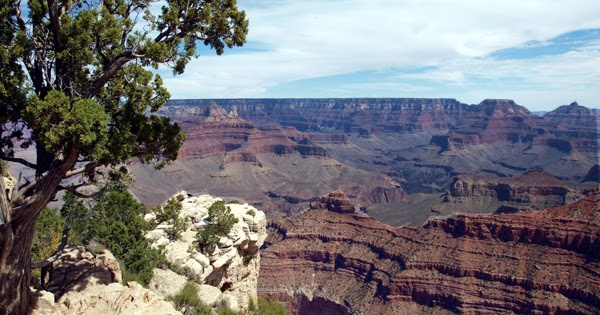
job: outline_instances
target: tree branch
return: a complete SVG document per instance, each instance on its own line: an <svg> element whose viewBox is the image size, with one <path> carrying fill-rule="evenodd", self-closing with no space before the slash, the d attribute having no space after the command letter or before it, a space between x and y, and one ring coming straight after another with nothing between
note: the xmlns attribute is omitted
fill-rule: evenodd
<svg viewBox="0 0 600 315"><path fill-rule="evenodd" d="M99 195L100 195L101 191L98 191L91 194L85 194L77 191L77 188L82 187L78 185L79 186L59 186L58 189L67 191L77 197L82 198L88 199L89 198L93 198Z"/></svg>
<svg viewBox="0 0 600 315"><path fill-rule="evenodd" d="M89 163L84 166L70 171L69 171L65 174L65 178L67 178L80 174L90 171L99 166L98 163Z"/></svg>
<svg viewBox="0 0 600 315"><path fill-rule="evenodd" d="M135 59L144 56L135 53L129 50L122 53L114 58L110 65L98 78L93 81L87 89L82 95L82 98L91 98L96 95L109 80L128 62Z"/></svg>
<svg viewBox="0 0 600 315"><path fill-rule="evenodd" d="M13 194L13 196L11 200L11 205L13 208L17 205L21 203L24 199L27 193L31 191L37 184L37 180L34 180L20 187L18 187L18 190L16 194Z"/></svg>
<svg viewBox="0 0 600 315"><path fill-rule="evenodd" d="M37 170L37 165L28 161L24 160L26 159L20 158L10 157L3 154L0 154L0 160L4 160L6 161L18 163L33 169L36 170Z"/></svg>
<svg viewBox="0 0 600 315"><path fill-rule="evenodd" d="M31 197L24 200L22 204L16 205L15 200L11 201L12 209L15 225L30 223L36 219L41 211L54 195L64 176L74 165L79 153L75 147L69 146L64 152L64 158L61 160L55 160L50 166L49 171L40 179L32 183L36 183Z"/></svg>

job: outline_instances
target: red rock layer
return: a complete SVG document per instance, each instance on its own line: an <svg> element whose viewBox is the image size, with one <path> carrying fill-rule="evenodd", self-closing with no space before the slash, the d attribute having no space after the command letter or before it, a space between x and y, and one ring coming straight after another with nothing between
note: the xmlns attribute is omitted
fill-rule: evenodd
<svg viewBox="0 0 600 315"><path fill-rule="evenodd" d="M180 151L180 158L200 158L216 154L222 154L233 152L231 157L227 156L224 162L256 162L256 158L251 155L259 154L289 154L297 152L305 156L327 156L326 150L310 143L298 143L290 139L280 127L272 126L259 129L252 124L238 117L235 107L229 114L215 103L201 107L174 107L165 112L180 124L187 137Z"/></svg>
<svg viewBox="0 0 600 315"><path fill-rule="evenodd" d="M521 176L510 178L502 178L491 176L469 174L456 176L445 199L445 203L452 206L456 210L460 210L461 204L471 203L475 200L489 199L488 204L495 203L501 205L496 209L492 207L486 207L491 212L513 212L542 209L567 204L579 199L598 187L598 183L574 184L566 183L539 168L533 168Z"/></svg>
<svg viewBox="0 0 600 315"><path fill-rule="evenodd" d="M462 216L432 221L422 228L392 228L368 217L357 214L344 214L323 210L310 210L295 219L270 223L272 236L268 247L262 254L259 294L284 300L296 314L511 314L515 313L536 314L598 314L600 310L600 191L574 204L529 214L494 216Z"/></svg>

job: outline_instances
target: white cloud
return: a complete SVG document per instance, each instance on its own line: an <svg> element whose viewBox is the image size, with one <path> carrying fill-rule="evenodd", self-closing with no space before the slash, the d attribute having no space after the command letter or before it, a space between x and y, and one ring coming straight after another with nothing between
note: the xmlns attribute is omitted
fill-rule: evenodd
<svg viewBox="0 0 600 315"><path fill-rule="evenodd" d="M600 27L600 4L597 0L551 1L541 0L465 1L423 0L373 0L293 1L245 0L238 3L239 7L246 10L250 21L248 41L262 50L227 54L220 56L203 56L191 62L183 76L165 77L166 84L175 98L236 97L266 97L270 88L285 82L355 72L435 66L441 66L439 80L443 81L464 82L465 72L474 71L486 76L485 70L519 74L523 73L509 64L487 60L482 64L478 59L496 50L521 45L530 40L542 41L572 30ZM542 63L535 72L546 73L575 67L549 65L545 71ZM598 62L595 58L589 61L591 67ZM458 65L450 72L451 64Z"/></svg>

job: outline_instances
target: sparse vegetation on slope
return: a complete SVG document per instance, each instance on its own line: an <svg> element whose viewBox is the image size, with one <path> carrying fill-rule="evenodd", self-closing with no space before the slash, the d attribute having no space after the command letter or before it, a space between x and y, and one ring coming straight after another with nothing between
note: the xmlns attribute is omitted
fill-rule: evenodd
<svg viewBox="0 0 600 315"><path fill-rule="evenodd" d="M208 223L202 231L198 232L196 237L198 244L203 250L208 251L212 250L217 243L218 243L221 236L226 236L231 230L234 224L238 222L238 219L231 213L231 209L225 205L223 201L216 201L208 208L208 217L206 220Z"/></svg>
<svg viewBox="0 0 600 315"><path fill-rule="evenodd" d="M89 212L77 212L84 217L74 218L74 229L78 231L84 244L95 241L105 246L118 258L122 260L130 278L135 279L145 285L151 280L154 267L165 263L165 259L160 250L150 248L149 241L143 236L150 226L142 217L147 211L142 204L136 201L130 193L125 190L112 189L107 191L98 198Z"/></svg>
<svg viewBox="0 0 600 315"><path fill-rule="evenodd" d="M176 240L180 238L182 232L186 230L189 224L187 218L183 218L180 216L182 207L182 203L174 198L170 198L164 207L158 206L153 210L156 215L155 224L164 223L171 225L171 227L165 230L167 237L171 240Z"/></svg>
<svg viewBox="0 0 600 315"><path fill-rule="evenodd" d="M207 305L200 300L198 296L197 287L193 281L188 281L184 286L176 295L168 297L167 299L173 302L176 309L180 311L185 315L209 315L213 314L212 309Z"/></svg>

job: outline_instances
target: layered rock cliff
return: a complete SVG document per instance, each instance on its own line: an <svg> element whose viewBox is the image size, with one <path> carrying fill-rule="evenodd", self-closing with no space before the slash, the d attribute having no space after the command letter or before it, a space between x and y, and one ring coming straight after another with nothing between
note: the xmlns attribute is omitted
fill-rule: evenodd
<svg viewBox="0 0 600 315"><path fill-rule="evenodd" d="M486 175L478 175L468 174L457 176L450 188L443 201L434 207L438 214L450 214L454 212L471 213L509 213L536 210L567 204L580 199L599 187L597 182L575 183L568 183L558 179L540 168L532 168L522 175L510 178L502 178ZM589 171L594 173L593 168Z"/></svg>
<svg viewBox="0 0 600 315"><path fill-rule="evenodd" d="M466 174L477 174L508 178L523 175L530 167L541 166L552 175L570 184L582 181L591 167L598 163L599 116L577 104L562 106L542 117L530 113L527 109L511 100L485 100L478 104L468 105L452 99L227 99L223 100L173 100L160 112L179 122L189 137L179 155L183 158L159 172L135 163L132 168L138 179L134 191L150 208L179 189L192 192L236 197L256 205L275 217L298 214L325 192L342 189L359 208L375 214L418 198L406 198L406 194L441 194L450 189L455 177Z"/></svg>
<svg viewBox="0 0 600 315"><path fill-rule="evenodd" d="M600 191L570 205L527 214L494 216L461 216L432 221L421 228L393 228L363 215L328 211L331 202L340 196L329 196L325 205L308 211L296 218L268 224L272 235L267 241L268 246L263 252L259 282L259 294L287 301L287 305L297 314L511 314L515 313L536 314L597 314L600 310L600 261L598 257L600 242Z"/></svg>

